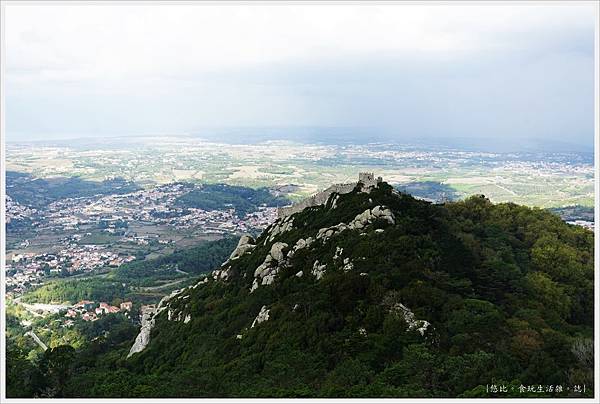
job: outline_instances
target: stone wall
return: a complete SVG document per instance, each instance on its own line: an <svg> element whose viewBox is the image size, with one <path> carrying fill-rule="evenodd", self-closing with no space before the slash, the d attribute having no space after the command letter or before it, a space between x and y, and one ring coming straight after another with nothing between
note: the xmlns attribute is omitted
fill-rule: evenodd
<svg viewBox="0 0 600 404"><path fill-rule="evenodd" d="M345 194L351 192L356 187L357 183L344 183L342 184L335 184L322 191L315 194L291 206L282 207L278 208L277 212L279 218L283 218L303 210L308 207L318 206L326 203L332 193ZM374 173L360 172L358 182L363 184L363 190L367 190L376 186L382 182L382 177L375 178Z"/></svg>
<svg viewBox="0 0 600 404"><path fill-rule="evenodd" d="M342 194L349 193L356 187L357 183L347 183L343 184L335 184L322 191L315 194L291 206L283 207L278 208L278 217L281 218L286 217L303 210L308 207L321 205L326 203L331 194L335 193Z"/></svg>

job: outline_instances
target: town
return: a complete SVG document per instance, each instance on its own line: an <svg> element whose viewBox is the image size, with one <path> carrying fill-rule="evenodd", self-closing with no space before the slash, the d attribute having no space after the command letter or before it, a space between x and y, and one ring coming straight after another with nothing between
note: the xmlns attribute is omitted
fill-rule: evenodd
<svg viewBox="0 0 600 404"><path fill-rule="evenodd" d="M7 225L17 226L19 222L24 223L27 231L20 233L18 229L8 228L6 264L6 286L8 298L24 294L28 289L41 285L48 276L68 276L117 267L143 257L151 253L155 256L178 247L189 245L197 239L216 239L228 234L233 235L261 231L276 219L278 213L274 207L259 206L257 210L239 217L233 208L225 207L220 210L209 210L181 207L176 204L177 198L195 188L192 184L173 183L131 193L81 198L67 198L51 203L43 211L26 207L7 197Z"/></svg>

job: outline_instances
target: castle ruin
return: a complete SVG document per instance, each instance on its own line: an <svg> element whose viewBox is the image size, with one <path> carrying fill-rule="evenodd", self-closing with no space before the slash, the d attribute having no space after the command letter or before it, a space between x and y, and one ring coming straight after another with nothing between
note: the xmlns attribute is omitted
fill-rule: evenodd
<svg viewBox="0 0 600 404"><path fill-rule="evenodd" d="M280 207L277 209L278 217L283 218L303 210L308 207L318 206L326 203L329 197L334 193L341 194L345 194L351 192L360 183L362 184L362 188L367 190L378 185L382 180L381 176L376 178L373 173L362 172L364 173L359 173L359 178L357 183L346 183L334 184L324 190L313 195L293 205L284 207Z"/></svg>

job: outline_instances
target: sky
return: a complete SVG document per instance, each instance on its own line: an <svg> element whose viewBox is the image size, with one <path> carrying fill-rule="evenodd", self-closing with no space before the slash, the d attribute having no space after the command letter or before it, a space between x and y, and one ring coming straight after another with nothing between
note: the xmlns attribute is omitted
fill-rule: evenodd
<svg viewBox="0 0 600 404"><path fill-rule="evenodd" d="M318 139L320 128L351 128L327 133L356 133L356 142L383 134L393 140L471 139L480 143L522 145L535 141L593 150L594 122L594 26L599 7L593 2L542 3L372 4L365 3L329 4L158 4L120 5L103 2L99 5L7 5L5 9L5 109L7 141L19 141L81 137L216 133L212 128L274 128L269 136L289 136L295 127L308 127Z"/></svg>

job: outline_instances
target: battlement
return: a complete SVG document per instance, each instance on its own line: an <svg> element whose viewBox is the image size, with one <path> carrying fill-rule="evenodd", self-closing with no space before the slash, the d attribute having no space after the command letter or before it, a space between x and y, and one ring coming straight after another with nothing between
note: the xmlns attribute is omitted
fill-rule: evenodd
<svg viewBox="0 0 600 404"><path fill-rule="evenodd" d="M342 183L340 184L334 184L326 189L315 194L293 205L284 207L280 207L277 209L278 217L283 218L303 210L308 207L318 206L326 203L332 193L343 194L349 193L356 187L357 183ZM363 184L363 187L367 189L375 186L382 181L382 177L375 178L373 173L359 173L359 182Z"/></svg>

